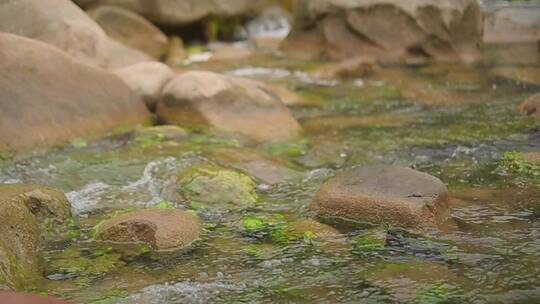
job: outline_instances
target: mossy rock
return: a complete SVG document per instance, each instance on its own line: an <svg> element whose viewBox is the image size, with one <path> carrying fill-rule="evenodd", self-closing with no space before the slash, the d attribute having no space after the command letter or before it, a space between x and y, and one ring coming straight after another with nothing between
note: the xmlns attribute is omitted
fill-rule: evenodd
<svg viewBox="0 0 540 304"><path fill-rule="evenodd" d="M62 192L45 186L21 184L5 184L0 186L0 199L6 199L11 200L25 206L33 214L36 219L41 232L39 236L43 239L57 239L66 238L73 226L73 222L71 214L70 203Z"/></svg>
<svg viewBox="0 0 540 304"><path fill-rule="evenodd" d="M200 166L191 168L182 173L179 178L180 189L179 190L181 194L190 204L195 203L213 205L220 204L224 204L236 207L244 207L253 205L258 201L258 196L255 190L255 183L250 177L242 173L236 171L224 169L213 166Z"/></svg>
<svg viewBox="0 0 540 304"><path fill-rule="evenodd" d="M385 248L387 240L387 234L386 229L378 228L368 230L357 236L353 238L353 248L352 253L358 255L363 255L381 251Z"/></svg>
<svg viewBox="0 0 540 304"><path fill-rule="evenodd" d="M93 278L102 276L121 267L124 263L120 260L121 256L120 254L112 252L112 248L107 248L99 250L92 254L86 254L85 249L74 246L58 251L49 253L44 256L45 272L44 270L45 275L57 275L59 274L92 279Z"/></svg>
<svg viewBox="0 0 540 304"><path fill-rule="evenodd" d="M501 167L516 174L517 174L532 178L536 184L540 185L540 153L530 153L510 152L506 152L503 156L499 163Z"/></svg>
<svg viewBox="0 0 540 304"><path fill-rule="evenodd" d="M0 198L0 238L0 285L4 285L16 290L23 290L32 287L38 275L37 262L37 249L39 238L38 226L35 218L25 205L19 203L13 200L7 200Z"/></svg>

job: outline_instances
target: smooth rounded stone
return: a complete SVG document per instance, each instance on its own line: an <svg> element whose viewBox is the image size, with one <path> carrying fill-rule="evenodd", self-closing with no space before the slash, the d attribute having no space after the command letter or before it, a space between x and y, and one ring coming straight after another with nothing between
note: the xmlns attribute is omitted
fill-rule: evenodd
<svg viewBox="0 0 540 304"><path fill-rule="evenodd" d="M241 17L247 17L255 15L263 8L266 3L264 0L220 0L218 1L210 0L129 0L75 0L75 2L85 8L97 5L112 5L122 7L142 15L153 23L169 27L180 26L199 21L211 16L220 18Z"/></svg>
<svg viewBox="0 0 540 304"><path fill-rule="evenodd" d="M108 36L126 45L139 50L156 59L160 59L166 52L168 44L168 38L161 30L141 16L129 10L115 6L103 5L92 9L87 12L90 17L101 26Z"/></svg>
<svg viewBox="0 0 540 304"><path fill-rule="evenodd" d="M480 58L480 45L482 41L483 23L482 12L476 0L411 0L407 1L395 0L301 0L296 3L294 27L282 49L294 55L310 58L322 58L345 59L360 55L368 55L379 59L404 61L409 58L424 57L442 60L459 60L470 61Z"/></svg>
<svg viewBox="0 0 540 304"><path fill-rule="evenodd" d="M0 3L0 31L35 39L57 47L78 60L91 65L107 68L114 68L124 65L129 65L138 62L151 60L150 58L141 52L130 48L108 37L104 31L82 10L69 0L5 0Z"/></svg>
<svg viewBox="0 0 540 304"><path fill-rule="evenodd" d="M184 211L173 209L148 209L120 215L105 221L97 225L94 229L95 233L94 237L98 240L120 243L142 243L150 245L154 250L161 251L168 251L184 249L190 246L194 241L198 240L202 229L199 220L193 215Z"/></svg>
<svg viewBox="0 0 540 304"><path fill-rule="evenodd" d="M0 184L0 199L6 200L7 199L25 206L32 214L36 219L41 232L41 238L56 238L63 237L68 231L68 225L72 217L71 215L70 204L64 193L52 188L38 185L20 184Z"/></svg>
<svg viewBox="0 0 540 304"><path fill-rule="evenodd" d="M271 185L283 182L297 180L301 179L302 175L300 172L288 167L285 161L272 155L255 150L247 149L233 149L225 148L223 149L213 150L208 157L221 165L234 168L242 171L266 184L270 184Z"/></svg>
<svg viewBox="0 0 540 304"><path fill-rule="evenodd" d="M233 207L241 207L254 205L258 199L257 193L255 191L255 184L250 177L242 173L236 171L224 169L208 165L208 166L193 167L181 173L179 177L179 192L185 200L187 200L191 205L200 204L213 204L211 205L222 204L229 205Z"/></svg>
<svg viewBox="0 0 540 304"><path fill-rule="evenodd" d="M168 124L191 125L208 125L229 132L239 133L246 136L255 142L274 141L282 141L297 137L301 132L300 126L278 96L269 91L262 83L242 78L201 71L191 71L179 75L173 78L164 88L161 99L157 107L158 122Z"/></svg>
<svg viewBox="0 0 540 304"><path fill-rule="evenodd" d="M139 97L117 77L100 69L81 63L54 47L41 42L10 34L0 33L0 71L0 89L3 97L0 101L0 112L2 116L0 123L0 150L21 150L39 146L59 144L74 138L90 136L110 131L116 128L125 128L150 121L150 114Z"/></svg>
<svg viewBox="0 0 540 304"><path fill-rule="evenodd" d="M12 292L0 292L0 303L5 304L68 304L72 302L70 302L50 297L28 294Z"/></svg>
<svg viewBox="0 0 540 304"><path fill-rule="evenodd" d="M157 103L161 97L161 94L164 87L175 75L171 68L160 62L143 62L134 65L113 70L112 73L119 77L134 91L141 97L150 111L155 111Z"/></svg>
<svg viewBox="0 0 540 304"><path fill-rule="evenodd" d="M443 215L447 208L448 195L446 186L438 179L425 173L419 172L412 169L383 165L357 167L338 175L322 185L308 207L320 216L338 217L350 220L379 224L383 223L406 228L425 228L435 226L438 222L438 218Z"/></svg>
<svg viewBox="0 0 540 304"><path fill-rule="evenodd" d="M534 116L538 119L540 119L540 93L532 96L523 101L517 108L517 112L525 114Z"/></svg>
<svg viewBox="0 0 540 304"><path fill-rule="evenodd" d="M228 44L224 45L221 45L212 50L212 55L210 60L215 61L241 61L246 59L254 55L254 51L248 47L244 46L239 46L232 44Z"/></svg>

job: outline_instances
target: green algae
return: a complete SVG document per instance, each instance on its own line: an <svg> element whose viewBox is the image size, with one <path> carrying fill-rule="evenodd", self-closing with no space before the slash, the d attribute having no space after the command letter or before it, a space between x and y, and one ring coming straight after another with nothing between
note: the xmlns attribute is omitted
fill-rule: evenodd
<svg viewBox="0 0 540 304"><path fill-rule="evenodd" d="M189 202L193 202L205 204L224 204L236 206L247 206L254 205L258 200L258 196L255 190L255 184L250 177L242 173L236 171L224 169L212 166L202 166L200 167L194 167L182 172L179 178L179 182L181 186L179 191Z"/></svg>
<svg viewBox="0 0 540 304"><path fill-rule="evenodd" d="M540 186L540 160L528 160L524 158L524 154L519 152L507 152L503 154L503 155L499 163L504 168L512 172L532 178Z"/></svg>

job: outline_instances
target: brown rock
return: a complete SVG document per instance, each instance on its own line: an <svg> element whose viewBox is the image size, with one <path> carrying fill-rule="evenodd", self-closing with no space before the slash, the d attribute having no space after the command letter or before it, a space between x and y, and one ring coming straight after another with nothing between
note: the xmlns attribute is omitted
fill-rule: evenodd
<svg viewBox="0 0 540 304"><path fill-rule="evenodd" d="M211 16L225 18L239 16L248 17L254 15L264 7L266 1L260 0L221 0L217 1L185 0L180 1L170 0L74 0L76 3L86 8L95 5L113 5L123 7L139 14L156 24L167 26L179 26L195 22Z"/></svg>
<svg viewBox="0 0 540 304"><path fill-rule="evenodd" d="M174 77L174 72L165 64L158 62L143 62L134 65L114 70L112 72L119 77L134 91L140 96L147 106L150 111L155 111L157 103L161 97L161 93L164 86Z"/></svg>
<svg viewBox="0 0 540 304"><path fill-rule="evenodd" d="M309 50L306 54L312 57L327 57L335 59L343 59L361 55L367 55L386 60L404 60L411 57L427 57L443 60L459 60L470 61L479 58L479 45L482 39L483 23L482 12L477 2L473 0L411 0L407 1L393 0L344 1L336 0L302 0L297 2L295 13L295 25L291 34L284 45L284 50L288 51L299 45L304 45L303 49Z"/></svg>
<svg viewBox="0 0 540 304"><path fill-rule="evenodd" d="M126 127L149 121L150 116L143 103L119 78L102 70L78 62L57 49L41 42L9 34L0 34L0 89L3 97L0 101L0 111L2 115L0 122L0 150L18 150L38 146L58 144L73 138L94 135L120 127Z"/></svg>
<svg viewBox="0 0 540 304"><path fill-rule="evenodd" d="M88 64L108 68L114 68L124 65L129 65L138 62L151 60L148 56L143 54L109 38L101 28L78 7L69 0L50 0L46 1L36 0L7 0L0 3L0 31L5 32L38 40L54 46L64 51L79 60Z"/></svg>
<svg viewBox="0 0 540 304"><path fill-rule="evenodd" d="M144 243L149 245L158 251L167 251L187 248L196 240L198 239L201 232L201 225L198 220L192 215L184 211L173 209L147 209L118 216L102 223L95 227L95 238L99 240L122 243Z"/></svg>
<svg viewBox="0 0 540 304"><path fill-rule="evenodd" d="M434 226L437 222L437 218L445 212L447 208L448 193L445 185L438 179L427 174L410 169L383 165L358 167L338 175L322 185L310 204L310 209L322 216L338 217L352 220L379 224L384 223L409 228L420 228Z"/></svg>
<svg viewBox="0 0 540 304"><path fill-rule="evenodd" d="M272 93L261 83L251 80L208 72L198 71L192 71L178 75L170 81L164 89L162 98L157 107L158 120L162 123L171 124L204 124L230 132L238 132L257 142L287 140L297 136L302 132L298 123L276 95Z"/></svg>
<svg viewBox="0 0 540 304"><path fill-rule="evenodd" d="M164 33L158 28L138 14L120 7L104 5L91 9L87 14L97 22L108 36L128 46L141 51L155 59L160 59L166 52L168 44L168 40Z"/></svg>
<svg viewBox="0 0 540 304"><path fill-rule="evenodd" d="M523 101L517 108L517 111L524 114L528 115L532 115L539 119L540 119L540 93L532 96Z"/></svg>

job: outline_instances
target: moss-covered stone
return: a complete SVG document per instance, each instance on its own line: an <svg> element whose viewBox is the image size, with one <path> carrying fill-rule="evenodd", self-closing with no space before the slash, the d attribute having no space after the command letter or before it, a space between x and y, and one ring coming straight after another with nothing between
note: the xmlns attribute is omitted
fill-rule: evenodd
<svg viewBox="0 0 540 304"><path fill-rule="evenodd" d="M62 192L48 187L36 185L14 184L4 185L0 185L0 199L8 199L23 205L35 216L41 232L40 235L42 239L58 239L66 237L70 230L74 228L73 222L71 216L70 203Z"/></svg>
<svg viewBox="0 0 540 304"><path fill-rule="evenodd" d="M191 203L216 204L224 204L239 207L250 206L256 203L258 199L258 195L255 191L255 184L250 177L242 173L236 171L223 169L212 166L191 167L179 176L180 193Z"/></svg>
<svg viewBox="0 0 540 304"><path fill-rule="evenodd" d="M540 186L540 159L537 154L533 153L526 154L518 152L506 152L503 156L499 163L503 168L508 170L517 174L523 175L531 178Z"/></svg>

